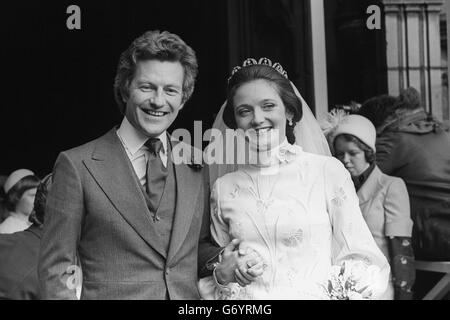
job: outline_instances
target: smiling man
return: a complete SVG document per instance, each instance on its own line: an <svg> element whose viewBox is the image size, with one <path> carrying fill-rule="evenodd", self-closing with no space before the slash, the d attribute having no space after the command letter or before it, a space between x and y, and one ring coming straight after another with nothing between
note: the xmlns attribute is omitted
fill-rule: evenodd
<svg viewBox="0 0 450 320"><path fill-rule="evenodd" d="M136 39L120 58L114 86L116 101L124 117L122 123L101 137L84 145L61 153L55 164L53 185L47 201L47 219L41 244L39 274L43 297L56 299L75 298L75 292L72 288L74 265L81 265L83 277L82 299L195 299L199 297L196 285L197 277L197 254L199 250L205 261L218 254L219 249L205 241L198 241L208 237L208 219L203 219L203 215L208 215L208 189L203 182L203 173L185 163L174 165L171 156L172 148L177 144L166 131L192 94L198 67L194 51L176 35L167 32L149 31Z"/></svg>

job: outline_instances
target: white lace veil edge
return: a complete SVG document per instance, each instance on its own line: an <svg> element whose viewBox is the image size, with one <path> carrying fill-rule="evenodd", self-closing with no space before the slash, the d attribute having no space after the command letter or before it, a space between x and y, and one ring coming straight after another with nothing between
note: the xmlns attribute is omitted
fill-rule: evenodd
<svg viewBox="0 0 450 320"><path fill-rule="evenodd" d="M293 88L295 93L301 101L303 114L302 118L296 125L294 129L294 133L296 141L296 145L302 147L303 151L320 155L331 156L329 145L317 120L306 102L294 84L291 82ZM228 173L236 171L240 167L236 164L219 164L213 163L209 165L209 173L210 185L213 186L216 180L220 177ZM221 131L221 138L226 136L226 130L230 129L223 120L223 115L226 104L226 100L216 117L212 128ZM222 139L223 151L223 159L227 159L226 156L227 149L225 144Z"/></svg>

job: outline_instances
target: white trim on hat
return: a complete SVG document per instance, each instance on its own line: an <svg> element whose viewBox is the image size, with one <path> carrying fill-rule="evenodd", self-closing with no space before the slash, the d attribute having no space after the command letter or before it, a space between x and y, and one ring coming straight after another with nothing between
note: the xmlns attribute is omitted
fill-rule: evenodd
<svg viewBox="0 0 450 320"><path fill-rule="evenodd" d="M374 126L370 120L360 115L353 114L345 116L337 126L333 133L332 142L333 146L336 138L340 135L345 134L349 134L354 136L363 142L375 152L376 152L376 130Z"/></svg>
<svg viewBox="0 0 450 320"><path fill-rule="evenodd" d="M5 182L3 187L5 192L5 194L13 187L23 178L28 176L35 175L31 170L25 169L19 169L11 173Z"/></svg>

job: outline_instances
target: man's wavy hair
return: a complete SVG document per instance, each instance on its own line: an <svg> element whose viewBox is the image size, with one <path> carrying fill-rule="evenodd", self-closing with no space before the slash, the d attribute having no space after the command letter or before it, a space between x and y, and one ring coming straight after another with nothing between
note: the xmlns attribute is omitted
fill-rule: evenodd
<svg viewBox="0 0 450 320"><path fill-rule="evenodd" d="M114 91L115 99L122 114L125 114L126 105L125 101L129 96L129 86L135 74L136 66L139 61L154 60L174 62L180 62L184 69L183 92L183 98L182 102L185 103L191 96L193 92L196 78L198 73L198 65L196 56L194 50L189 46L178 36L169 32L156 30L157 31L148 31L133 41L129 48L122 53L120 57L115 78L114 87Z"/></svg>

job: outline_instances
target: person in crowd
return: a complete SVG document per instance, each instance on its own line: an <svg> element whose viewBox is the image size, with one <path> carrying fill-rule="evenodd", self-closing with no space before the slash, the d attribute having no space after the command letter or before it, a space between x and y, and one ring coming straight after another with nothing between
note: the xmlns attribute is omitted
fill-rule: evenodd
<svg viewBox="0 0 450 320"><path fill-rule="evenodd" d="M0 299L9 300L35 300L41 298L39 287L37 268L40 245L40 241L42 234L42 228L45 218L45 204L48 191L51 185L51 174L48 174L38 186L34 203L34 208L29 218L31 225L28 229L11 234L0 234L0 255L1 259L0 268Z"/></svg>
<svg viewBox="0 0 450 320"><path fill-rule="evenodd" d="M8 214L4 204L2 200L3 199L5 198L4 189L3 187L8 177L7 175L0 175L0 224L6 219Z"/></svg>
<svg viewBox="0 0 450 320"><path fill-rule="evenodd" d="M31 222L28 219L32 211L37 188L40 182L39 178L31 171L27 169L20 169L11 173L3 185L4 193L3 205L7 213L7 217L0 225L0 234L8 234L24 230L31 226Z"/></svg>
<svg viewBox="0 0 450 320"><path fill-rule="evenodd" d="M189 155L180 163L175 162L173 149L182 144L184 150L192 150L191 146L171 138L167 131L193 93L198 67L195 52L177 35L164 31L148 31L136 39L120 57L114 85L115 98L123 117L122 123L101 137L82 146L60 153L54 166L53 185L48 197L46 222L41 243L39 275L43 299L75 299L75 290L67 283L72 283L74 267L79 260L83 279L81 299L196 299L200 296L197 289L198 269L211 273L206 265L214 260L222 249L211 242L207 220L202 218L209 215L208 196L210 192L201 169L193 164ZM232 266L254 263L235 249L236 242L226 248L225 260ZM227 271L234 274L236 267Z"/></svg>
<svg viewBox="0 0 450 320"><path fill-rule="evenodd" d="M450 242L446 240L450 235L450 136L448 127L427 114L421 105L420 94L413 88L404 89L395 102L386 108L391 110L379 126L376 144L377 150L377 164L384 173L402 178L406 184L410 198L412 217L414 221L413 241L416 257L421 259L442 260L450 260ZM374 104L379 103L375 98L364 103L359 113L362 115L367 114Z"/></svg>
<svg viewBox="0 0 450 320"><path fill-rule="evenodd" d="M279 63L273 63L267 58L257 59L248 59L240 66L235 68L229 80L227 100L217 117L215 127L220 130L234 129L245 138L248 154L248 161L222 176L212 171L216 178L211 193L211 235L220 246L226 246L233 239L240 239L242 248L251 249L261 257L263 263L248 268L260 268L264 272L255 280L244 287L223 273L224 262L218 263L212 276L200 278L199 289L203 299L312 299L379 298L387 288L390 270L387 260L376 244L362 216L355 191L349 174L341 163L320 146L309 147L313 140L326 145L326 140L312 113L296 89L287 78L287 74ZM338 295L334 280L338 279L337 273L345 271L346 275L355 275L355 292L347 295ZM324 150L323 155L314 154L304 150Z"/></svg>
<svg viewBox="0 0 450 320"><path fill-rule="evenodd" d="M376 164L376 130L373 124L365 117L358 115L345 115L340 112L329 114L327 131L325 132L334 156L340 160L351 175L359 200L361 210L364 218L377 244L390 263L392 275L388 288L384 294L383 299L409 300L413 298L412 289L415 278L414 255L411 242L413 223L410 216L410 205L406 186L402 179L383 174Z"/></svg>
<svg viewBox="0 0 450 320"><path fill-rule="evenodd" d="M385 110L385 118L380 120L377 129L378 134L376 143L377 153L377 164L384 173L390 175L402 178L406 184L410 200L411 214L414 224L412 239L415 256L417 260L450 260L450 135L448 127L427 114L422 105L420 95L416 89L412 88L403 89L393 103L383 104L378 97L373 98L364 103L360 109L359 114L368 116L371 122L370 111L374 106L379 105ZM432 283L438 280L439 274L432 282L430 277L435 275L423 275L418 271L415 290L418 298L422 297Z"/></svg>
<svg viewBox="0 0 450 320"><path fill-rule="evenodd" d="M377 133L382 132L385 127L388 123L386 120L390 117L390 120L395 112L395 105L397 101L396 97L384 94L369 99L354 112L350 113L358 114L370 120L375 127L377 131Z"/></svg>

